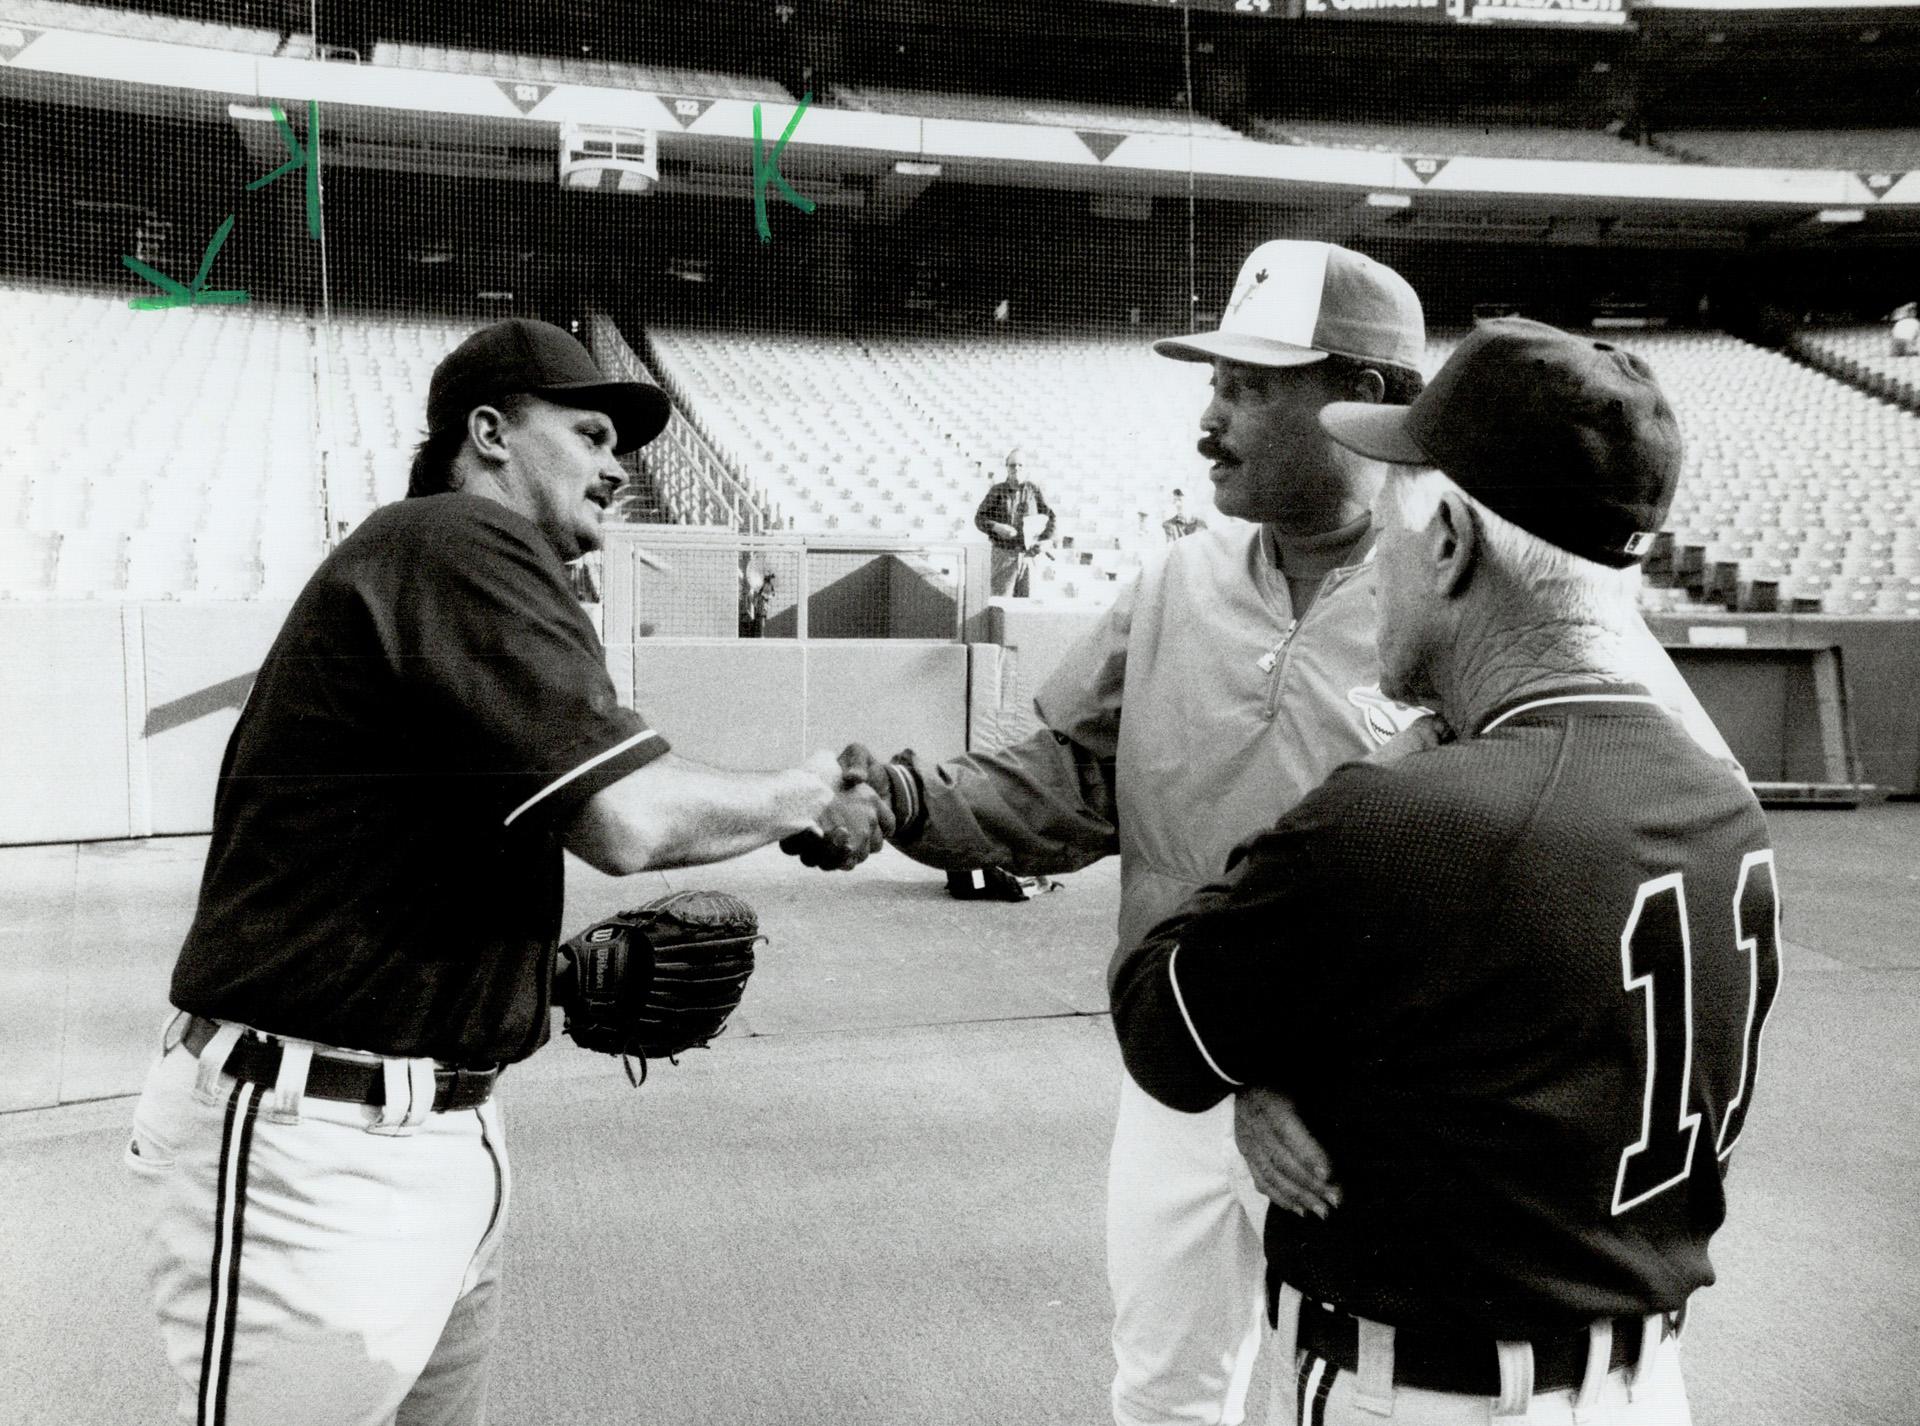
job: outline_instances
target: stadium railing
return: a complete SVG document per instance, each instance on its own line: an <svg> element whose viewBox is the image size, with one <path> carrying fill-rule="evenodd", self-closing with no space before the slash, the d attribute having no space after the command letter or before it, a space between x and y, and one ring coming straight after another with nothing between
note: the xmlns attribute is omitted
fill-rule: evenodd
<svg viewBox="0 0 1920 1426"><path fill-rule="evenodd" d="M651 479L658 504L672 523L722 526L757 535L779 526L778 514L758 492L736 474L678 409L662 435L648 447L636 467ZM590 344L602 364L624 377L664 385L626 340L613 318L597 313L590 320Z"/></svg>

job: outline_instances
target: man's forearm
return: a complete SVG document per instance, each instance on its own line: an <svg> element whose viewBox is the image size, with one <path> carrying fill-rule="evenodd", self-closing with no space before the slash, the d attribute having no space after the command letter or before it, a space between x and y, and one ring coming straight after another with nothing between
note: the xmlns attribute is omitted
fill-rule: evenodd
<svg viewBox="0 0 1920 1426"><path fill-rule="evenodd" d="M1112 1022L1129 1075L1146 1093L1171 1108L1186 1112L1199 1112L1215 1106L1240 1085L1226 1077L1199 1043L1183 1007L1174 975L1178 943L1151 940L1128 955L1116 972L1112 998Z"/></svg>
<svg viewBox="0 0 1920 1426"><path fill-rule="evenodd" d="M931 766L913 766L919 803L894 845L922 864L948 869L998 865L1022 874L1058 874L1080 869L1118 850L1110 771L1069 742L1044 728L1020 743L988 753L966 755Z"/></svg>
<svg viewBox="0 0 1920 1426"><path fill-rule="evenodd" d="M697 865L734 857L814 826L833 795L819 771L799 767L776 773L742 773L710 768L670 754L602 790L584 806L567 835L566 846L600 869L622 875L645 869Z"/></svg>

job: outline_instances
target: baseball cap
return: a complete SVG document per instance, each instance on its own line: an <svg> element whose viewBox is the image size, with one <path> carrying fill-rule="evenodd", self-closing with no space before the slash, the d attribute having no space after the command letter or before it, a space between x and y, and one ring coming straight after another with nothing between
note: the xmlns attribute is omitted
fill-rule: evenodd
<svg viewBox="0 0 1920 1426"><path fill-rule="evenodd" d="M1424 318L1419 298L1404 278L1386 266L1340 246L1315 241L1277 240L1259 245L1243 263L1219 328L1215 332L1164 338L1153 343L1156 353L1181 360L1206 361L1221 358L1256 366L1277 367L1304 365L1335 355L1419 371L1425 345Z"/></svg>
<svg viewBox="0 0 1920 1426"><path fill-rule="evenodd" d="M1484 322L1464 340L1416 400L1405 408L1339 401L1321 409L1320 422L1334 440L1364 455L1387 462L1438 468L1492 510L1554 545L1602 564L1623 568L1644 557L1672 502L1682 465L1682 440L1673 411L1643 359L1608 342L1579 337L1527 318L1501 318Z"/></svg>
<svg viewBox="0 0 1920 1426"><path fill-rule="evenodd" d="M519 393L533 394L558 404L604 412L615 424L617 454L639 449L660 434L671 417L671 403L663 390L641 381L609 381L580 342L563 329L541 321L514 317L472 334L438 364L431 379L427 408L428 431L436 433L463 422L474 408Z"/></svg>

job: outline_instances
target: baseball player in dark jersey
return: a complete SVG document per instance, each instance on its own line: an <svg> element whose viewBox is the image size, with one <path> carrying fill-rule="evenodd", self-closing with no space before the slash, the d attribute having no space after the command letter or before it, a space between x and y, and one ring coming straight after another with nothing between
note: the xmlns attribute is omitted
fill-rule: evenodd
<svg viewBox="0 0 1920 1426"><path fill-rule="evenodd" d="M1753 1100L1762 1029L1779 981L1777 886L1765 820L1739 771L1703 748L1632 679L1637 561L1669 507L1682 460L1677 424L1645 364L1625 351L1512 318L1479 327L1410 409L1333 404L1321 421L1342 444L1399 467L1376 500L1383 689L1439 711L1422 736L1337 770L1277 825L1238 849L1223 882L1197 893L1126 958L1116 982L1115 1025L1133 1078L1168 1106L1198 1112L1251 1083L1289 1091L1339 1175L1339 1206L1324 1218L1272 1212L1266 1226L1271 1319L1298 1372L1278 1378L1271 1420L1332 1423L1514 1421L1677 1425L1689 1420L1676 1336L1691 1293L1714 1280L1706 1246L1725 1216L1724 1174Z"/></svg>
<svg viewBox="0 0 1920 1426"><path fill-rule="evenodd" d="M544 323L513 320L479 331L437 367L408 499L376 511L326 559L299 596L260 671L223 759L199 905L172 978L173 1021L138 1106L127 1162L143 1186L154 1295L184 1419L205 1426L482 1422L510 1180L494 1087L501 1071L546 1041L563 889L562 847L611 874L719 860L803 830L823 831L855 857L878 846L892 821L865 787L846 792L831 754L779 774L727 774L685 761L614 694L600 642L567 584L567 562L600 545L599 520L624 475L614 456L651 441L671 414L664 392L637 382L609 382L574 338Z"/></svg>

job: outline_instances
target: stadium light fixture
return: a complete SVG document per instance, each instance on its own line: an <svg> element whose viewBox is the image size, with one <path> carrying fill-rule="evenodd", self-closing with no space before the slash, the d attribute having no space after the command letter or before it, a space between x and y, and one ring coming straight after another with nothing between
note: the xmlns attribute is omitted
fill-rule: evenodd
<svg viewBox="0 0 1920 1426"><path fill-rule="evenodd" d="M1412 195L1398 192L1369 192L1366 197L1366 205L1375 208L1403 210L1412 207Z"/></svg>
<svg viewBox="0 0 1920 1426"><path fill-rule="evenodd" d="M1830 224L1845 224L1863 222L1865 215L1863 208L1828 208L1819 210L1816 216L1818 222Z"/></svg>

